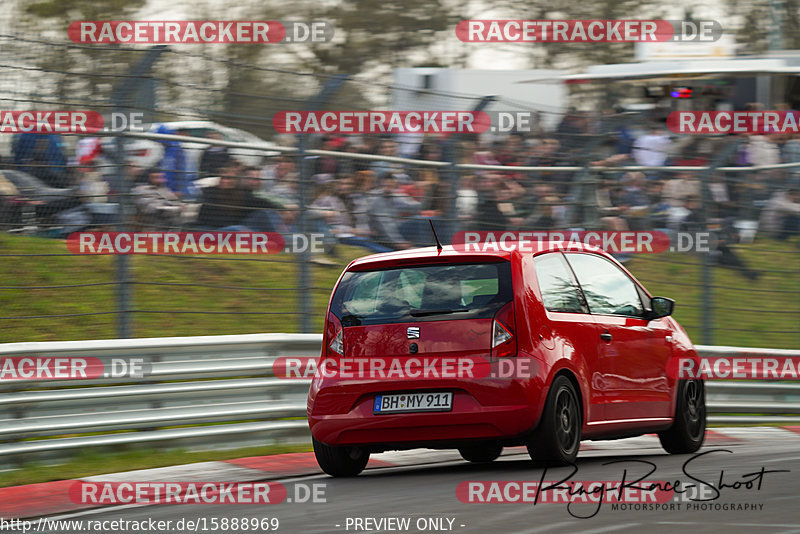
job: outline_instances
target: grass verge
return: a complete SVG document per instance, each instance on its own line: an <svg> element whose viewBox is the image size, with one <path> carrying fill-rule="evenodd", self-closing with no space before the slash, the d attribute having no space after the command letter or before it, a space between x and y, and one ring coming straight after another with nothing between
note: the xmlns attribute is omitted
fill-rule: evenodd
<svg viewBox="0 0 800 534"><path fill-rule="evenodd" d="M46 465L42 463L25 464L14 470L0 473L0 487L4 487L53 481L74 479L101 474L210 461L217 461L247 457L299 452L308 452L312 450L310 443L295 445L274 445L216 451L202 451L138 449L130 451L102 453L89 451L82 452L66 463L55 465Z"/></svg>
<svg viewBox="0 0 800 534"><path fill-rule="evenodd" d="M133 336L152 337L299 331L298 257L285 254L263 256L130 256ZM736 270L712 266L709 306L704 302L702 256L684 253L642 254L634 256L626 265L652 293L674 298L677 302L675 315L696 343L775 348L800 348L800 249L795 242L760 241L733 247L736 254L751 269L761 274L752 281ZM116 257L69 255L64 241L50 239L0 234L0 286L0 317L4 317L0 331L0 343L18 341L52 341L117 338ZM334 265L311 264L311 287L303 290L311 295L311 329L319 333L331 289L347 262L368 252L363 249L339 246ZM704 329L705 319L711 320L711 329Z"/></svg>

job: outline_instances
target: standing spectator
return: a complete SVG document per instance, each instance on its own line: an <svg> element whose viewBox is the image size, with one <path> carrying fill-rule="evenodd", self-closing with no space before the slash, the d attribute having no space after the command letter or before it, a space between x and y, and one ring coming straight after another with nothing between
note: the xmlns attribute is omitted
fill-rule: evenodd
<svg viewBox="0 0 800 534"><path fill-rule="evenodd" d="M785 240L800 233L800 186L793 184L789 189L777 192L773 194L762 214L760 225L769 235L780 240Z"/></svg>
<svg viewBox="0 0 800 534"><path fill-rule="evenodd" d="M325 221L333 234L339 242L343 244L363 247L373 252L387 252L393 249L377 243L362 235L358 235L359 231L354 224L354 218L351 210L352 206L353 178L348 176L336 180L333 191L328 188L320 188L318 194L310 207L311 214Z"/></svg>
<svg viewBox="0 0 800 534"><path fill-rule="evenodd" d="M708 183L709 191L712 203L710 216L715 218L726 219L735 215L735 206L731 199L728 189L728 186L723 177L720 173L714 173Z"/></svg>
<svg viewBox="0 0 800 534"><path fill-rule="evenodd" d="M199 165L200 178L204 178L210 176L218 176L223 166L225 166L230 158L228 147L216 145L209 145L203 152ZM207 138L215 140L222 140L223 138L220 132L213 130L209 132Z"/></svg>
<svg viewBox="0 0 800 534"><path fill-rule="evenodd" d="M402 172L402 166L398 163L383 161L376 161L370 167L376 174L377 178L379 181L389 174L398 174ZM397 145L392 139L387 138L380 141L379 154L383 156L396 157L397 155Z"/></svg>
<svg viewBox="0 0 800 534"><path fill-rule="evenodd" d="M277 200L286 206L292 206L296 209L299 205L299 189L300 177L298 173L294 172L286 172L276 176L276 180L271 184L267 183L267 187L266 192L273 198Z"/></svg>
<svg viewBox="0 0 800 534"><path fill-rule="evenodd" d="M749 175L744 185L747 208L745 215L747 219L755 219L758 206L768 199L769 195L768 186L776 182L780 172L776 170L762 170ZM746 149L750 164L756 166L780 164L780 150L772 135L750 135L748 141Z"/></svg>
<svg viewBox="0 0 800 534"><path fill-rule="evenodd" d="M422 148L424 140L424 134L419 132L415 132L413 133L405 133L397 135L398 147L398 155L402 157L414 159L420 156L420 152Z"/></svg>
<svg viewBox="0 0 800 534"><path fill-rule="evenodd" d="M478 202L474 218L473 229L483 231L499 231L507 229L510 222L508 217L501 206L506 200L499 192L501 185L501 179L499 174L489 172L482 178L478 182L477 188L478 196Z"/></svg>
<svg viewBox="0 0 800 534"><path fill-rule="evenodd" d="M244 191L237 186L237 175L240 170L237 163L230 159L227 164L220 169L219 181L217 185L205 188L203 192L202 206L199 211L197 223L202 228L218 229L240 226L244 218L244 214L242 210Z"/></svg>
<svg viewBox="0 0 800 534"><path fill-rule="evenodd" d="M262 189L266 191L271 191L276 184L284 181L297 182L299 178L294 160L288 156L280 156L274 165L266 168L264 175L264 184Z"/></svg>
<svg viewBox="0 0 800 534"><path fill-rule="evenodd" d="M457 193L456 204L456 215L462 223L468 226L476 215L479 198L475 184L476 182L475 175L469 174L462 175Z"/></svg>
<svg viewBox="0 0 800 534"><path fill-rule="evenodd" d="M243 209L243 217L242 224L251 229L264 232L288 233L296 215L285 209L283 204L261 191L262 182L260 176L260 170L256 167L250 167L244 171L244 176L239 179L239 186L243 191L241 195L241 205Z"/></svg>
<svg viewBox="0 0 800 534"><path fill-rule="evenodd" d="M700 197L701 192L699 180L693 178L691 174L687 172L679 172L675 177L666 181L662 189L663 200L673 207L684 207L687 197L691 196Z"/></svg>
<svg viewBox="0 0 800 534"><path fill-rule="evenodd" d="M650 223L652 227L659 228L666 228L668 225L668 212L670 205L664 200L663 193L664 182L660 180L650 180L645 183L648 199L648 203L650 207Z"/></svg>
<svg viewBox="0 0 800 534"><path fill-rule="evenodd" d="M748 160L750 164L758 166L765 165L775 165L780 163L780 151L779 147L771 135L750 135L748 140L747 147Z"/></svg>
<svg viewBox="0 0 800 534"><path fill-rule="evenodd" d="M196 192L194 186L190 177L190 173L186 163L185 152L180 142L172 140L163 140L159 141L164 147L164 154L160 163L157 167L164 172L167 187L172 191L180 198L190 198L194 196ZM162 124L157 127L154 133L168 135L175 135L176 132L168 126Z"/></svg>
<svg viewBox="0 0 800 534"><path fill-rule="evenodd" d="M314 174L322 174L337 175L339 171L340 159L336 157L328 156L319 156L314 162ZM342 137L331 135L325 137L322 143L321 149L328 151L341 151L345 143L345 139Z"/></svg>
<svg viewBox="0 0 800 534"><path fill-rule="evenodd" d="M667 211L667 220L668 226L675 228L681 224L689 215L691 211L685 206L689 197L701 199L701 192L699 180L691 177L690 173L682 172L677 174L675 178L666 181L662 190L663 200L670 206Z"/></svg>
<svg viewBox="0 0 800 534"><path fill-rule="evenodd" d="M369 193L370 226L375 230L375 239L379 242L395 249L409 248L409 244L400 232L400 224L404 215L410 212L414 212L419 209L420 203L398 191L398 184L395 175L389 173L380 185Z"/></svg>
<svg viewBox="0 0 800 534"><path fill-rule="evenodd" d="M645 189L645 175L640 172L629 172L622 176L623 187L619 204L621 208L622 214L627 223L629 229L636 231L641 231L647 229L649 212L649 198Z"/></svg>
<svg viewBox="0 0 800 534"><path fill-rule="evenodd" d="M553 230L562 226L559 221L558 211L560 200L558 196L545 196L538 205L536 210L529 215L524 221L522 226L527 230L544 231Z"/></svg>
<svg viewBox="0 0 800 534"><path fill-rule="evenodd" d="M370 204L371 192L375 186L375 173L370 170L363 170L355 172L352 191L343 199L348 206L353 217L354 229L356 234L365 237L373 237L375 233L370 224Z"/></svg>
<svg viewBox="0 0 800 534"><path fill-rule="evenodd" d="M709 252L718 266L730 268L738 271L748 279L754 281L761 277L759 272L749 268L747 265L728 244L729 237L729 233L723 229L721 229L715 233L715 243L714 250ZM704 217L702 214L703 207L699 197L692 195L686 198L685 206L688 211L688 215L682 220L678 227L679 230L685 232L700 232L706 230L707 225L702 222Z"/></svg>
<svg viewBox="0 0 800 534"><path fill-rule="evenodd" d="M633 157L638 164L644 166L661 166L665 165L670 153L672 147L672 143L668 135L664 131L657 127L652 127L649 132L636 139L633 150ZM658 171L648 171L648 179L658 178Z"/></svg>
<svg viewBox="0 0 800 534"><path fill-rule="evenodd" d="M156 170L151 170L148 174L148 182L133 186L132 193L136 210L136 218L139 223L152 228L159 228L175 226L183 221L183 216L186 212L185 207L176 194L166 187L166 180L163 172Z"/></svg>
<svg viewBox="0 0 800 534"><path fill-rule="evenodd" d="M621 216L622 210L618 203L616 191L614 189L614 182L605 175L601 175L601 180L596 184L595 194L597 213L601 223L606 230L621 231L628 231L627 222Z"/></svg>
<svg viewBox="0 0 800 534"><path fill-rule="evenodd" d="M13 160L17 169L37 177L52 187L69 187L70 183L70 176L66 165L67 163L61 136L54 134L30 133L15 134L12 140L12 148Z"/></svg>

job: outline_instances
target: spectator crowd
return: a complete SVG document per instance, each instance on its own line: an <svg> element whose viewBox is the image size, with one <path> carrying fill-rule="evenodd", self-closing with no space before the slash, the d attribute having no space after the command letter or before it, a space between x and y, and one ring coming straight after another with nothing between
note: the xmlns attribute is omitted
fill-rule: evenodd
<svg viewBox="0 0 800 534"><path fill-rule="evenodd" d="M316 149L344 153L342 157L281 155L264 157L259 165L240 157L234 149L211 145L202 152L196 173L176 171L174 162L187 158L179 142L165 143L162 160L147 168L128 163L124 165L135 227L156 228L247 230L286 233L298 231L302 203L308 211L304 231L326 233L330 242L360 246L376 252L431 244L427 219L439 220L444 230L537 230L576 228L617 230L680 229L702 224L724 229L752 227L770 238L788 239L800 234L800 168L735 172L680 170L683 166L745 167L800 162L800 135L767 134L732 137L671 136L662 122L638 120L624 114L605 113L593 114L569 110L555 130L512 135L502 138L412 136L325 136L311 140ZM50 188L68 188L82 197L84 211L93 204L108 204L121 186L105 147L98 139L82 139L73 158L66 158L52 136L20 136L13 148L13 161L3 166L29 173ZM379 156L507 167L503 170L427 166L421 163L399 163ZM619 166L678 167L674 169L615 170ZM72 212L62 216L64 226L79 223ZM301 165L310 178L301 192ZM558 166L579 166L579 171L562 171ZM351 158L346 154L374 156Z"/></svg>

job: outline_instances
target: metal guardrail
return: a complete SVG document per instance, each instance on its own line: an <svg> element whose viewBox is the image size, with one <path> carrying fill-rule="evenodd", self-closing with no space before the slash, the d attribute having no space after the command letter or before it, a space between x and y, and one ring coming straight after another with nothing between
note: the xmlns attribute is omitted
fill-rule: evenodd
<svg viewBox="0 0 800 534"><path fill-rule="evenodd" d="M305 442L310 440L305 414L307 392L310 380L289 380L272 377L272 365L276 358L284 356L316 356L320 353L321 336L312 334L255 334L249 335L0 344L0 359L12 356L72 357L94 357L107 364L113 359L141 359L148 372L142 379L104 377L87 380L46 380L0 381L0 466L9 467L26 460L51 460L63 458L87 447L117 448L121 446L145 445L155 447L225 449L286 442Z"/></svg>
<svg viewBox="0 0 800 534"><path fill-rule="evenodd" d="M309 434L305 418L306 394L311 380L283 379L272 377L272 365L279 356L318 356L321 346L320 334L254 334L250 335L0 344L0 359L13 356L70 357L93 357L102 360L140 358L148 367L147 375L140 379L107 377L87 380L40 380L0 381L0 465L8 467L29 459L60 459L88 447L115 447L137 445L225 449L285 442L308 442ZM780 424L800 423L800 382L707 382L709 423L736 424L771 423ZM762 355L800 357L800 351L707 346L696 346L702 356Z"/></svg>

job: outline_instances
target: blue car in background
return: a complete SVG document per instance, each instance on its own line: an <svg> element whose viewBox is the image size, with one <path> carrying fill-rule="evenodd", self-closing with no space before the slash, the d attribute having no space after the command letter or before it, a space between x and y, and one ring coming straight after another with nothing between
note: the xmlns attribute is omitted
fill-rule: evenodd
<svg viewBox="0 0 800 534"><path fill-rule="evenodd" d="M38 178L47 185L53 187L66 187L70 185L70 171L67 166L67 158L65 154L65 148L62 136L55 134L24 133L15 135L12 141L12 154L14 166L18 170L34 176Z"/></svg>

